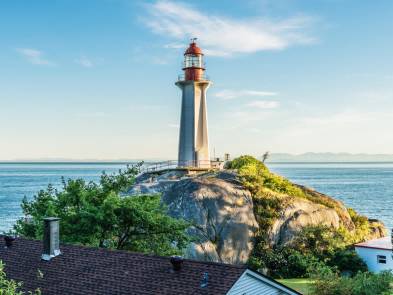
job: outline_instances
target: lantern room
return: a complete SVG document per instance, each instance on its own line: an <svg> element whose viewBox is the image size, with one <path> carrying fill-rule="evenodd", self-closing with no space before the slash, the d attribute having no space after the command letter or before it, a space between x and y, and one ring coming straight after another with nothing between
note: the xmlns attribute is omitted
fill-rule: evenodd
<svg viewBox="0 0 393 295"><path fill-rule="evenodd" d="M196 38L193 38L188 48L184 54L184 61L183 65L184 77L180 77L187 81L195 81L206 80L204 75L205 67L202 50L197 46L196 42Z"/></svg>

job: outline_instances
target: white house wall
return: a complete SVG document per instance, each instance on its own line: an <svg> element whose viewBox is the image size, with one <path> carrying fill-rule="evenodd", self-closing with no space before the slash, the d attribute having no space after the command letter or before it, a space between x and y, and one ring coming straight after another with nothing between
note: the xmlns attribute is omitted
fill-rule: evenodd
<svg viewBox="0 0 393 295"><path fill-rule="evenodd" d="M249 270L246 270L244 274L237 281L227 294L228 295L288 295L299 294L294 292L283 286L276 283L275 281L259 275L256 273Z"/></svg>
<svg viewBox="0 0 393 295"><path fill-rule="evenodd" d="M360 247L355 247L357 253L363 260L366 263L370 272L379 272L383 270L393 270L393 266L392 251L390 250L386 250L370 248ZM378 263L377 255L378 256L379 255L386 256L386 264L384 264Z"/></svg>

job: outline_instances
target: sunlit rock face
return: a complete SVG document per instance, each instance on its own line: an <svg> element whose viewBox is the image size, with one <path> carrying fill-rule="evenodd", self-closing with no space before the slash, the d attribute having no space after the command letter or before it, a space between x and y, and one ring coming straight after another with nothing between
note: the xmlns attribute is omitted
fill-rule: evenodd
<svg viewBox="0 0 393 295"><path fill-rule="evenodd" d="M162 193L162 201L168 208L168 212L171 216L189 221L191 225L187 230L194 240L186 250L185 257L205 261L222 262L236 264L246 263L251 254L259 227L254 214L254 207L251 193L241 185L235 172L227 171L202 173L198 175L189 175L184 171L176 170L159 173L146 173L138 177L135 184L126 194L130 195L151 194ZM356 229L346 207L339 201L311 189L301 186L297 186L307 193L309 199L297 197L282 195L283 206L278 217L272 220L272 224L267 233L268 242L272 247L290 244L294 237L306 227L321 225L337 228L342 226L352 232ZM371 233L366 239L370 239L382 237L386 234L386 228L377 220L368 220ZM331 204L325 207L321 202Z"/></svg>
<svg viewBox="0 0 393 295"><path fill-rule="evenodd" d="M311 200L313 204L316 204L320 202L320 201L324 201L334 205L335 210L339 218L341 224L345 227L350 231L355 230L355 226L351 218L347 209L344 204L340 201L333 198L325 194L319 192L307 187L295 184L298 187L304 191L308 195L313 198ZM326 208L325 206L322 207Z"/></svg>
<svg viewBox="0 0 393 295"><path fill-rule="evenodd" d="M145 173L137 177L135 184L129 189L126 195L138 195L159 194L170 188L174 184L178 181L185 176L186 172L179 170L172 170L174 171L169 171L165 173L159 174L149 173Z"/></svg>
<svg viewBox="0 0 393 295"><path fill-rule="evenodd" d="M340 225L340 218L335 210L319 204L313 203L307 200L299 198L295 200L285 208L280 217L274 222L270 232L270 244L275 245L281 245L289 242L304 228L310 226L315 226L320 225L332 227L337 229Z"/></svg>
<svg viewBox="0 0 393 295"><path fill-rule="evenodd" d="M210 175L200 176L179 181L163 193L162 200L168 206L170 215L190 221L192 224L188 231L192 236L196 237L196 241L190 245L185 255L190 258L207 261L215 261L238 264L239 263L246 263L253 248L253 242L258 226L253 213L253 205L250 192L242 187L230 174L222 173L214 177Z"/></svg>
<svg viewBox="0 0 393 295"><path fill-rule="evenodd" d="M384 224L380 221L376 219L369 219L369 227L371 231L370 236L369 234L368 240L376 239L384 237L387 235L387 229Z"/></svg>

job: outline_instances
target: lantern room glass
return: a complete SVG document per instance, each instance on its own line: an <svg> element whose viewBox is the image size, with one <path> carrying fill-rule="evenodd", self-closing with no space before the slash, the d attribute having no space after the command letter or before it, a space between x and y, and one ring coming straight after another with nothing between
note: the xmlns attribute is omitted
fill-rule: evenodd
<svg viewBox="0 0 393 295"><path fill-rule="evenodd" d="M192 67L203 68L203 60L202 55L187 54L186 56L185 54L184 67L184 68L188 68Z"/></svg>

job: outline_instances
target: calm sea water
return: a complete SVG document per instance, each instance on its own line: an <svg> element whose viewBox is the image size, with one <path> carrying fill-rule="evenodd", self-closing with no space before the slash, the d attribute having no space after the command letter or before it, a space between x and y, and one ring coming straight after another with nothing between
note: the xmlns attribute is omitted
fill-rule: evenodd
<svg viewBox="0 0 393 295"><path fill-rule="evenodd" d="M121 169L126 168L126 164L72 164L74 163L60 164L53 163L47 164L10 164L0 163L0 233L11 228L16 219L21 218L21 213L20 203L25 195L30 200L40 190L46 188L50 183L56 187L61 187L61 178L83 178L89 181L98 181L101 172L113 173Z"/></svg>
<svg viewBox="0 0 393 295"><path fill-rule="evenodd" d="M383 221L389 228L393 228L393 163L350 164L346 163L338 164L292 164L276 163L267 165L274 172L282 175L297 183L311 187L319 191L333 196L359 212L373 218L377 218ZM106 164L102 163L96 164L54 164L0 164L0 232L10 229L17 218L21 217L20 203L24 196L31 199L38 190L46 188L49 183L61 188L61 177L70 178L77 178L81 177L87 180L97 181L102 171L113 173L125 168L127 164Z"/></svg>
<svg viewBox="0 0 393 295"><path fill-rule="evenodd" d="M268 164L269 168L274 172L288 178L293 182L311 187L321 192L334 197L339 200L343 201L345 205L353 208L360 213L371 218L376 218L384 222L389 229L393 228L393 163L318 163L296 164L293 163L289 164Z"/></svg>

